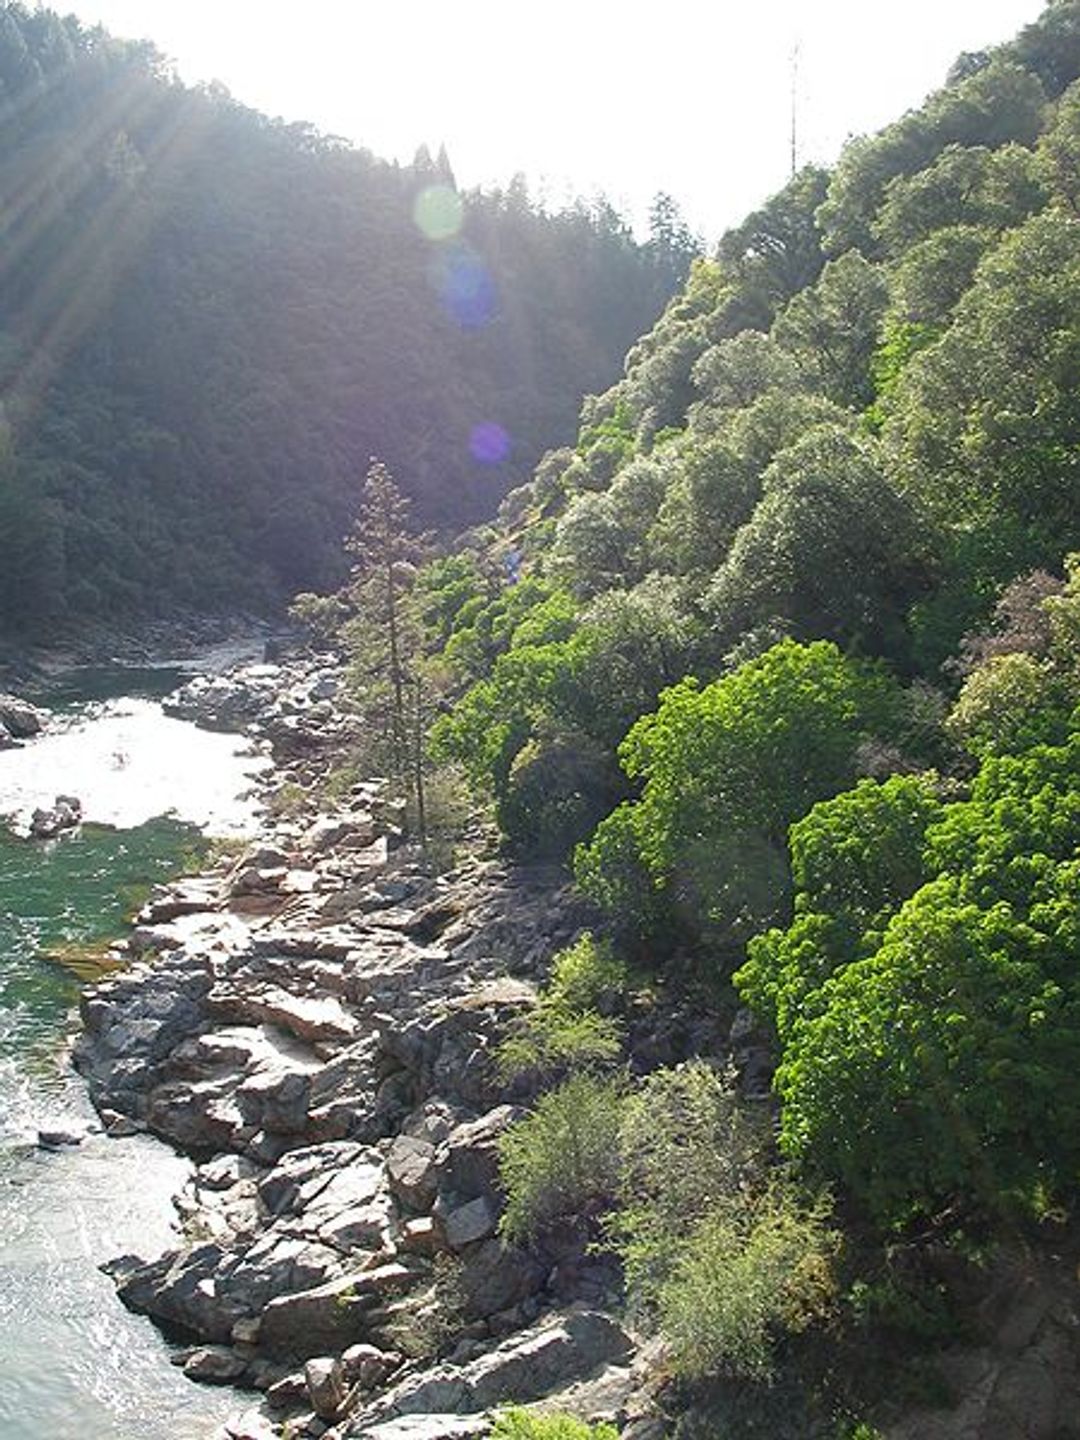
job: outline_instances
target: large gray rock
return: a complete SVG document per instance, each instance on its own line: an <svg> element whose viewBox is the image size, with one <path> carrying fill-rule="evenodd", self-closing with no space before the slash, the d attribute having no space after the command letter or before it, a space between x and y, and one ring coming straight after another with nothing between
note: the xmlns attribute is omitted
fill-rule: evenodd
<svg viewBox="0 0 1080 1440"><path fill-rule="evenodd" d="M29 824L29 836L34 839L52 839L79 826L82 820L82 808L80 800L76 797L59 795L51 808L45 809L37 808L33 810Z"/></svg>
<svg viewBox="0 0 1080 1440"><path fill-rule="evenodd" d="M490 1434L493 1422L484 1416L468 1415L431 1414L403 1416L380 1423L351 1428L346 1432L348 1436L363 1436L367 1440L477 1440Z"/></svg>
<svg viewBox="0 0 1080 1440"><path fill-rule="evenodd" d="M122 1257L104 1267L117 1284L119 1296L130 1309L150 1316L160 1323L218 1345L225 1345L231 1340L234 1323L245 1316L243 1307L231 1298L220 1293L217 1283L217 1271L226 1257L226 1251L218 1244L206 1244L185 1252L171 1252L151 1264L146 1264L137 1257Z"/></svg>
<svg viewBox="0 0 1080 1440"><path fill-rule="evenodd" d="M331 1421L336 1419L344 1404L348 1394L345 1366L336 1357L319 1357L308 1360L304 1366L305 1384L312 1408L320 1418Z"/></svg>
<svg viewBox="0 0 1080 1440"><path fill-rule="evenodd" d="M386 1160L387 1175L392 1193L405 1205L415 1211L424 1212L430 1209L436 1197L439 1171L435 1159L436 1153L434 1145L408 1135L400 1135L393 1141Z"/></svg>
<svg viewBox="0 0 1080 1440"><path fill-rule="evenodd" d="M470 1321L484 1319L513 1308L540 1291L544 1283L545 1269L533 1256L526 1252L503 1244L500 1240L491 1238L463 1252L459 1278L464 1300L465 1318Z"/></svg>
<svg viewBox="0 0 1080 1440"><path fill-rule="evenodd" d="M12 738L16 740L31 738L44 730L48 722L48 713L17 697L6 693L0 693L0 727Z"/></svg>
<svg viewBox="0 0 1080 1440"><path fill-rule="evenodd" d="M631 1339L616 1322L604 1314L588 1311L568 1314L536 1326L462 1367L443 1365L407 1379L386 1393L366 1417L372 1422L394 1415L443 1413L461 1415L485 1411L497 1405L535 1401L628 1358L633 1349ZM366 1434L363 1417L349 1432L350 1436Z"/></svg>
<svg viewBox="0 0 1080 1440"><path fill-rule="evenodd" d="M372 1269L352 1272L328 1283L300 1293L280 1296L270 1301L263 1314L259 1337L261 1347L272 1355L293 1355L302 1358L340 1352L364 1338L364 1317L388 1297L401 1293L415 1283L416 1275L402 1266L390 1264Z"/></svg>

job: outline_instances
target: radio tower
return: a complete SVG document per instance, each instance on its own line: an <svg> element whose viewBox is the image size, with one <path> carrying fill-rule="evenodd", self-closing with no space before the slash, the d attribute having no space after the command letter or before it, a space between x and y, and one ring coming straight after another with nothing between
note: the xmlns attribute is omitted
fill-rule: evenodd
<svg viewBox="0 0 1080 1440"><path fill-rule="evenodd" d="M800 41L796 40L791 53L791 113L790 136L790 165L792 178L796 175L798 167L798 82L800 51Z"/></svg>

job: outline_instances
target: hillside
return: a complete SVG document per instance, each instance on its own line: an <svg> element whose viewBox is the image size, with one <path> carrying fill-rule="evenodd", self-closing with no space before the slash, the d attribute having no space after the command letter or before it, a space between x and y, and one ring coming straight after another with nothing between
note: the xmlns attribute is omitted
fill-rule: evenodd
<svg viewBox="0 0 1080 1440"><path fill-rule="evenodd" d="M446 154L398 167L306 126L267 120L214 89L181 86L149 45L125 43L47 11L10 3L0 7L0 194L5 240L0 276L0 379L6 424L0 493L0 629L46 637L72 621L128 621L185 607L223 611L270 604L305 586L332 582L367 460L377 452L391 463L428 524L454 530L491 512L514 479L526 474L553 438L571 435L581 393L609 383L629 342L654 319L686 270L693 242L661 206L651 242L638 244L618 214L601 202L546 213L516 183L500 194L458 193Z"/></svg>
<svg viewBox="0 0 1080 1440"><path fill-rule="evenodd" d="M879 134L850 142L833 171L806 169L700 261L654 328L630 349L621 381L584 403L576 446L552 451L499 515L393 595L393 613L414 617L396 655L353 615L387 614L372 557L405 541L371 523L387 476L373 473L352 582L330 604L304 600L298 611L351 654L354 704L371 718L365 762L398 776L423 830L459 778L489 806L510 854L568 864L605 923L555 960L550 986L509 1052L541 1096L504 1147L505 1233L547 1245L571 1216L622 1258L632 1314L658 1331L692 1414L678 1434L778 1434L781 1421L745 1415L738 1386L783 1369L783 1412L798 1393L805 1434L875 1434L846 1417L868 1414L892 1434L1057 1436L1079 1373L1075 1326L1051 1372L1049 1407L999 1430L1000 1413L957 1383L967 1343L986 1360L994 1276L1072 1252L1077 1185L1080 718L1080 222L1080 3L1057 0L1009 45L960 57L942 89ZM714 1066L737 1061L741 1079L668 1069L634 1044L640 1014L673 989L732 1034L729 1046L701 1052ZM397 693L431 722L426 775ZM775 1112L777 1147L750 1139L767 1092ZM938 1408L924 1430L899 1418L915 1404ZM956 1382L966 1420L937 1412Z"/></svg>

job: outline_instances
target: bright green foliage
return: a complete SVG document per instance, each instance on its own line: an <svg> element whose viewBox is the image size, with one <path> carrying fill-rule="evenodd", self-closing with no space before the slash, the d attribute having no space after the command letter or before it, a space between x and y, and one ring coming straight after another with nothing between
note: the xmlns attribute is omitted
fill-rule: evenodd
<svg viewBox="0 0 1080 1440"><path fill-rule="evenodd" d="M601 1010L606 1012L624 997L629 987L629 972L625 963L615 953L609 941L596 939L591 932L585 932L577 941L556 957L545 995L551 1003L572 1011Z"/></svg>
<svg viewBox="0 0 1080 1440"><path fill-rule="evenodd" d="M776 1025L785 1049L776 1084L784 1105L782 1143L789 1154L850 1187L879 1220L895 1223L960 1202L990 1214L1042 1205L1074 1186L1080 1146L1069 1118L1080 1099L1080 983L1075 964L1080 932L1080 734L1065 744L985 759L968 799L941 806L927 777L898 777L877 788L866 784L815 809L792 833L800 893L795 924L757 939L737 980L741 990Z"/></svg>
<svg viewBox="0 0 1080 1440"><path fill-rule="evenodd" d="M506 1082L521 1077L541 1077L546 1080L573 1072L608 1069L622 1054L622 1026L616 1018L590 1010L576 1011L542 1001L524 1022L499 1045L495 1061L500 1075Z"/></svg>
<svg viewBox="0 0 1080 1440"><path fill-rule="evenodd" d="M805 646L786 641L707 688L688 680L666 692L656 713L640 719L619 751L627 773L645 784L641 800L618 811L601 825L591 844L578 852L576 871L585 890L602 905L631 904L635 891L646 892L648 880L683 912L688 924L730 944L748 936L783 905L786 828L815 802L853 780L856 750L866 736L887 732L896 722L900 693L881 672L845 658L827 641ZM624 926L646 928L653 915L621 912L616 917Z"/></svg>
<svg viewBox="0 0 1080 1440"><path fill-rule="evenodd" d="M522 1242L559 1217L579 1217L609 1202L618 1187L618 1139L623 1090L619 1082L581 1074L570 1077L558 1088L543 1096L532 1113L508 1128L500 1138L500 1179L508 1200L500 1230L509 1241Z"/></svg>
<svg viewBox="0 0 1080 1440"><path fill-rule="evenodd" d="M1038 746L1024 754L986 758L973 784L969 800L949 806L940 823L928 833L928 861L932 872L947 871L962 878L965 898L989 906L1001 897L1020 907L1030 904L1033 886L1052 864L1073 859L1080 848L1080 734L1074 733L1063 746Z"/></svg>
<svg viewBox="0 0 1080 1440"><path fill-rule="evenodd" d="M618 1440L618 1433L615 1427L606 1423L588 1424L571 1416L551 1413L538 1414L516 1408L500 1412L496 1418L492 1433L493 1440Z"/></svg>
<svg viewBox="0 0 1080 1440"><path fill-rule="evenodd" d="M884 782L863 780L851 790L815 805L805 817L791 827L790 836L793 880L805 908L835 912L866 927L882 911L894 909L917 889L926 877L922 857L926 832L942 815L938 778L932 775L896 775Z"/></svg>
<svg viewBox="0 0 1080 1440"><path fill-rule="evenodd" d="M1028 1204L1072 1181L1080 1153L1072 1118L1080 1101L1080 1052L1076 1040L1080 998L1070 946L1075 944L1080 901L1074 866L1048 899L1043 927L1021 921L1004 900L986 910L963 901L958 881L948 875L922 888L895 916L877 953L846 968L825 984L821 1012L796 1029L775 1082L783 1100L783 1146L853 1188L878 1218L895 1221L945 1206L959 1196L995 1214L1011 1205Z"/></svg>
<svg viewBox="0 0 1080 1440"><path fill-rule="evenodd" d="M773 1367L773 1344L780 1332L797 1333L824 1316L834 1293L831 1265L838 1238L827 1226L828 1202L807 1205L793 1188L776 1183L757 1200L718 1207L690 1231L659 1294L659 1322L677 1372L696 1379L719 1372L759 1379L769 1378Z"/></svg>
<svg viewBox="0 0 1080 1440"><path fill-rule="evenodd" d="M788 1040L798 1021L820 1004L822 987L829 976L866 952L868 931L872 937L892 912L920 888L930 873L924 858L927 830L943 814L934 776L896 776L883 783L864 779L853 789L814 806L806 817L791 827L792 872L796 890L795 919L787 930L773 929L749 942L747 962L734 977L741 996L774 1026L782 1040Z"/></svg>

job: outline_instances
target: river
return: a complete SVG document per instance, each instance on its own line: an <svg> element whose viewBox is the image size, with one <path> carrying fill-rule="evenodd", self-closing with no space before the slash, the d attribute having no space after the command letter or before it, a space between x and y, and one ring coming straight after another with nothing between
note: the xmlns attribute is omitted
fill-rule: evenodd
<svg viewBox="0 0 1080 1440"><path fill-rule="evenodd" d="M35 1143L39 1128L78 1130L94 1118L82 1087L65 1062L65 1043L75 1022L79 948L119 934L150 883L179 873L201 845L203 834L244 834L255 827L255 807L248 794L261 763L237 737L211 734L165 716L157 698L184 677L166 669L81 671L61 678L38 700L58 712L54 729L21 749L0 753L0 816L51 803L58 793L79 796L87 822L79 834L46 844L16 840L0 830L0 1437L15 1440L204 1440L237 1405L236 1395L192 1385L169 1361L169 1346L148 1322L125 1312L98 1267L106 1259L132 1251L149 1257L168 1247L172 1228L171 1196L183 1185L188 1163L148 1138L113 1140L92 1133L78 1146L43 1152Z"/></svg>

